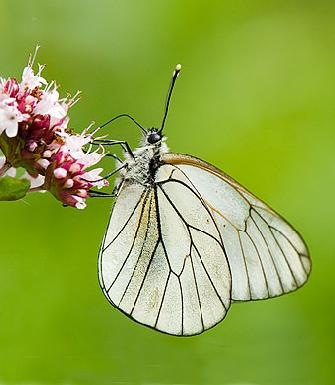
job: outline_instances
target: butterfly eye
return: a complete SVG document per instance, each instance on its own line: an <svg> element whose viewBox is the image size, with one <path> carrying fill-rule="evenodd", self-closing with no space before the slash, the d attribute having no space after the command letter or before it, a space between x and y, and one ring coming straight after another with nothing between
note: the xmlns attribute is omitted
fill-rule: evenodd
<svg viewBox="0 0 335 385"><path fill-rule="evenodd" d="M153 144L154 144L161 140L162 137L161 136L158 132L154 132L150 133L147 137L147 139L148 143Z"/></svg>

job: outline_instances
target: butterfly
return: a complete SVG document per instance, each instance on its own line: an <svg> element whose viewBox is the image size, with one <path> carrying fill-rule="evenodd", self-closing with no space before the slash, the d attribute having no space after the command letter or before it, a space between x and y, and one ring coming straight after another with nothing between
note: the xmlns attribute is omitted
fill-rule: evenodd
<svg viewBox="0 0 335 385"><path fill-rule="evenodd" d="M121 176L116 188L116 198L105 234L100 248L98 265L100 285L109 302L133 320L162 332L177 336L192 336L208 330L224 319L232 302L266 299L294 291L305 283L311 270L311 263L306 244L296 230L266 204L222 171L210 164L193 156L170 153L167 147L163 131L173 87L182 67L177 65L171 80L161 129L145 129L130 116L125 114L119 116L128 116L144 131L144 137L140 146L133 152L124 141L109 141L109 145L121 144L125 150L125 159L117 170Z"/></svg>

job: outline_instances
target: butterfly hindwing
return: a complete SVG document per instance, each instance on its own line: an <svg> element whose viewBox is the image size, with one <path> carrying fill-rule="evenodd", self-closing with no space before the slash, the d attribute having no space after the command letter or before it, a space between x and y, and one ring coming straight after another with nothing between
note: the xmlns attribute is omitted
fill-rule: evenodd
<svg viewBox="0 0 335 385"><path fill-rule="evenodd" d="M162 158L165 163L170 164L178 170L180 179L191 188L195 190L207 207L213 217L221 235L231 272L232 278L232 301L262 299L280 295L294 290L301 286L307 280L311 266L307 248L298 233L283 219L260 200L250 193L231 178L212 166L196 158L187 155L167 154Z"/></svg>

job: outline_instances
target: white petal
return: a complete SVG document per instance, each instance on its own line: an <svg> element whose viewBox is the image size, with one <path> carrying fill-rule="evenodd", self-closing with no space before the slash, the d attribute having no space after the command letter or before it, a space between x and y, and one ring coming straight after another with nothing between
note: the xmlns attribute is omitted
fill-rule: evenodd
<svg viewBox="0 0 335 385"><path fill-rule="evenodd" d="M42 77L38 75L35 75L33 69L29 66L28 66L24 68L24 69L22 77L22 81L20 85L20 89L22 90L26 88L27 87L30 89L34 89L35 87L39 87L43 84L46 85L47 81Z"/></svg>
<svg viewBox="0 0 335 385"><path fill-rule="evenodd" d="M0 134L5 130L8 137L13 137L17 135L18 126L18 122L24 121L29 116L21 113L17 108L17 104L14 98L7 98L0 103Z"/></svg>
<svg viewBox="0 0 335 385"><path fill-rule="evenodd" d="M77 204L76 202L75 206L77 209L82 209L86 208L86 206L85 199L75 196L72 197L76 200L77 200Z"/></svg>
<svg viewBox="0 0 335 385"><path fill-rule="evenodd" d="M82 178L87 180L91 182L95 186L99 189L105 187L107 184L108 186L108 181L102 178L104 177L99 174L104 170L101 168L97 168L83 174L82 177Z"/></svg>
<svg viewBox="0 0 335 385"><path fill-rule="evenodd" d="M65 136L65 145L71 156L77 159L85 158L86 153L84 153L82 148L92 140L91 136L79 135L69 135ZM85 164L87 163L82 163Z"/></svg>
<svg viewBox="0 0 335 385"><path fill-rule="evenodd" d="M39 187L43 185L44 183L45 177L41 175L39 175L35 178L30 175L30 174L26 172L22 175L22 179L28 179L30 182L30 187L33 188Z"/></svg>
<svg viewBox="0 0 335 385"><path fill-rule="evenodd" d="M15 167L11 167L6 173L5 175L12 177L16 177L16 175L17 169Z"/></svg>
<svg viewBox="0 0 335 385"><path fill-rule="evenodd" d="M17 135L18 129L18 125L17 121L13 121L15 120L11 121L7 121L6 130L6 135L10 138L15 137Z"/></svg>
<svg viewBox="0 0 335 385"><path fill-rule="evenodd" d="M3 167L6 161L6 157L4 156L0 156L0 168Z"/></svg>
<svg viewBox="0 0 335 385"><path fill-rule="evenodd" d="M85 167L89 167L94 165L100 161L103 157L105 155L97 152L92 152L94 153L86 153L85 155L78 159L78 163L80 163L84 165Z"/></svg>
<svg viewBox="0 0 335 385"><path fill-rule="evenodd" d="M103 170L103 168L98 168L91 170L84 173L82 176L85 179L93 180L101 178L100 174Z"/></svg>

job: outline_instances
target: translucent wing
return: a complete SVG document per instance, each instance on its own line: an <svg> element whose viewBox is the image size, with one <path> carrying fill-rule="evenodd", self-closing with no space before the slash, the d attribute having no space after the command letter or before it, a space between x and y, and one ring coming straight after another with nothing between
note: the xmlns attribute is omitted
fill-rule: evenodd
<svg viewBox="0 0 335 385"><path fill-rule="evenodd" d="M293 291L305 283L307 279L311 268L311 264L306 245L300 236L288 223L261 201L228 176L211 165L189 155L167 154L163 156L163 162L170 165L172 171L171 181L176 180L183 183L186 188L198 195L208 209L219 231L224 246L231 272L232 280L232 300L240 300L263 299L276 296Z"/></svg>
<svg viewBox="0 0 335 385"><path fill-rule="evenodd" d="M220 234L210 212L196 193L177 181L169 180L169 166L162 166L159 170L156 184L149 189L135 183L125 183L122 188L114 206L109 224L100 250L99 261L99 275L102 288L110 302L134 320L163 332L176 335L192 335L200 333L216 324L224 318L229 307L231 294L231 277Z"/></svg>

